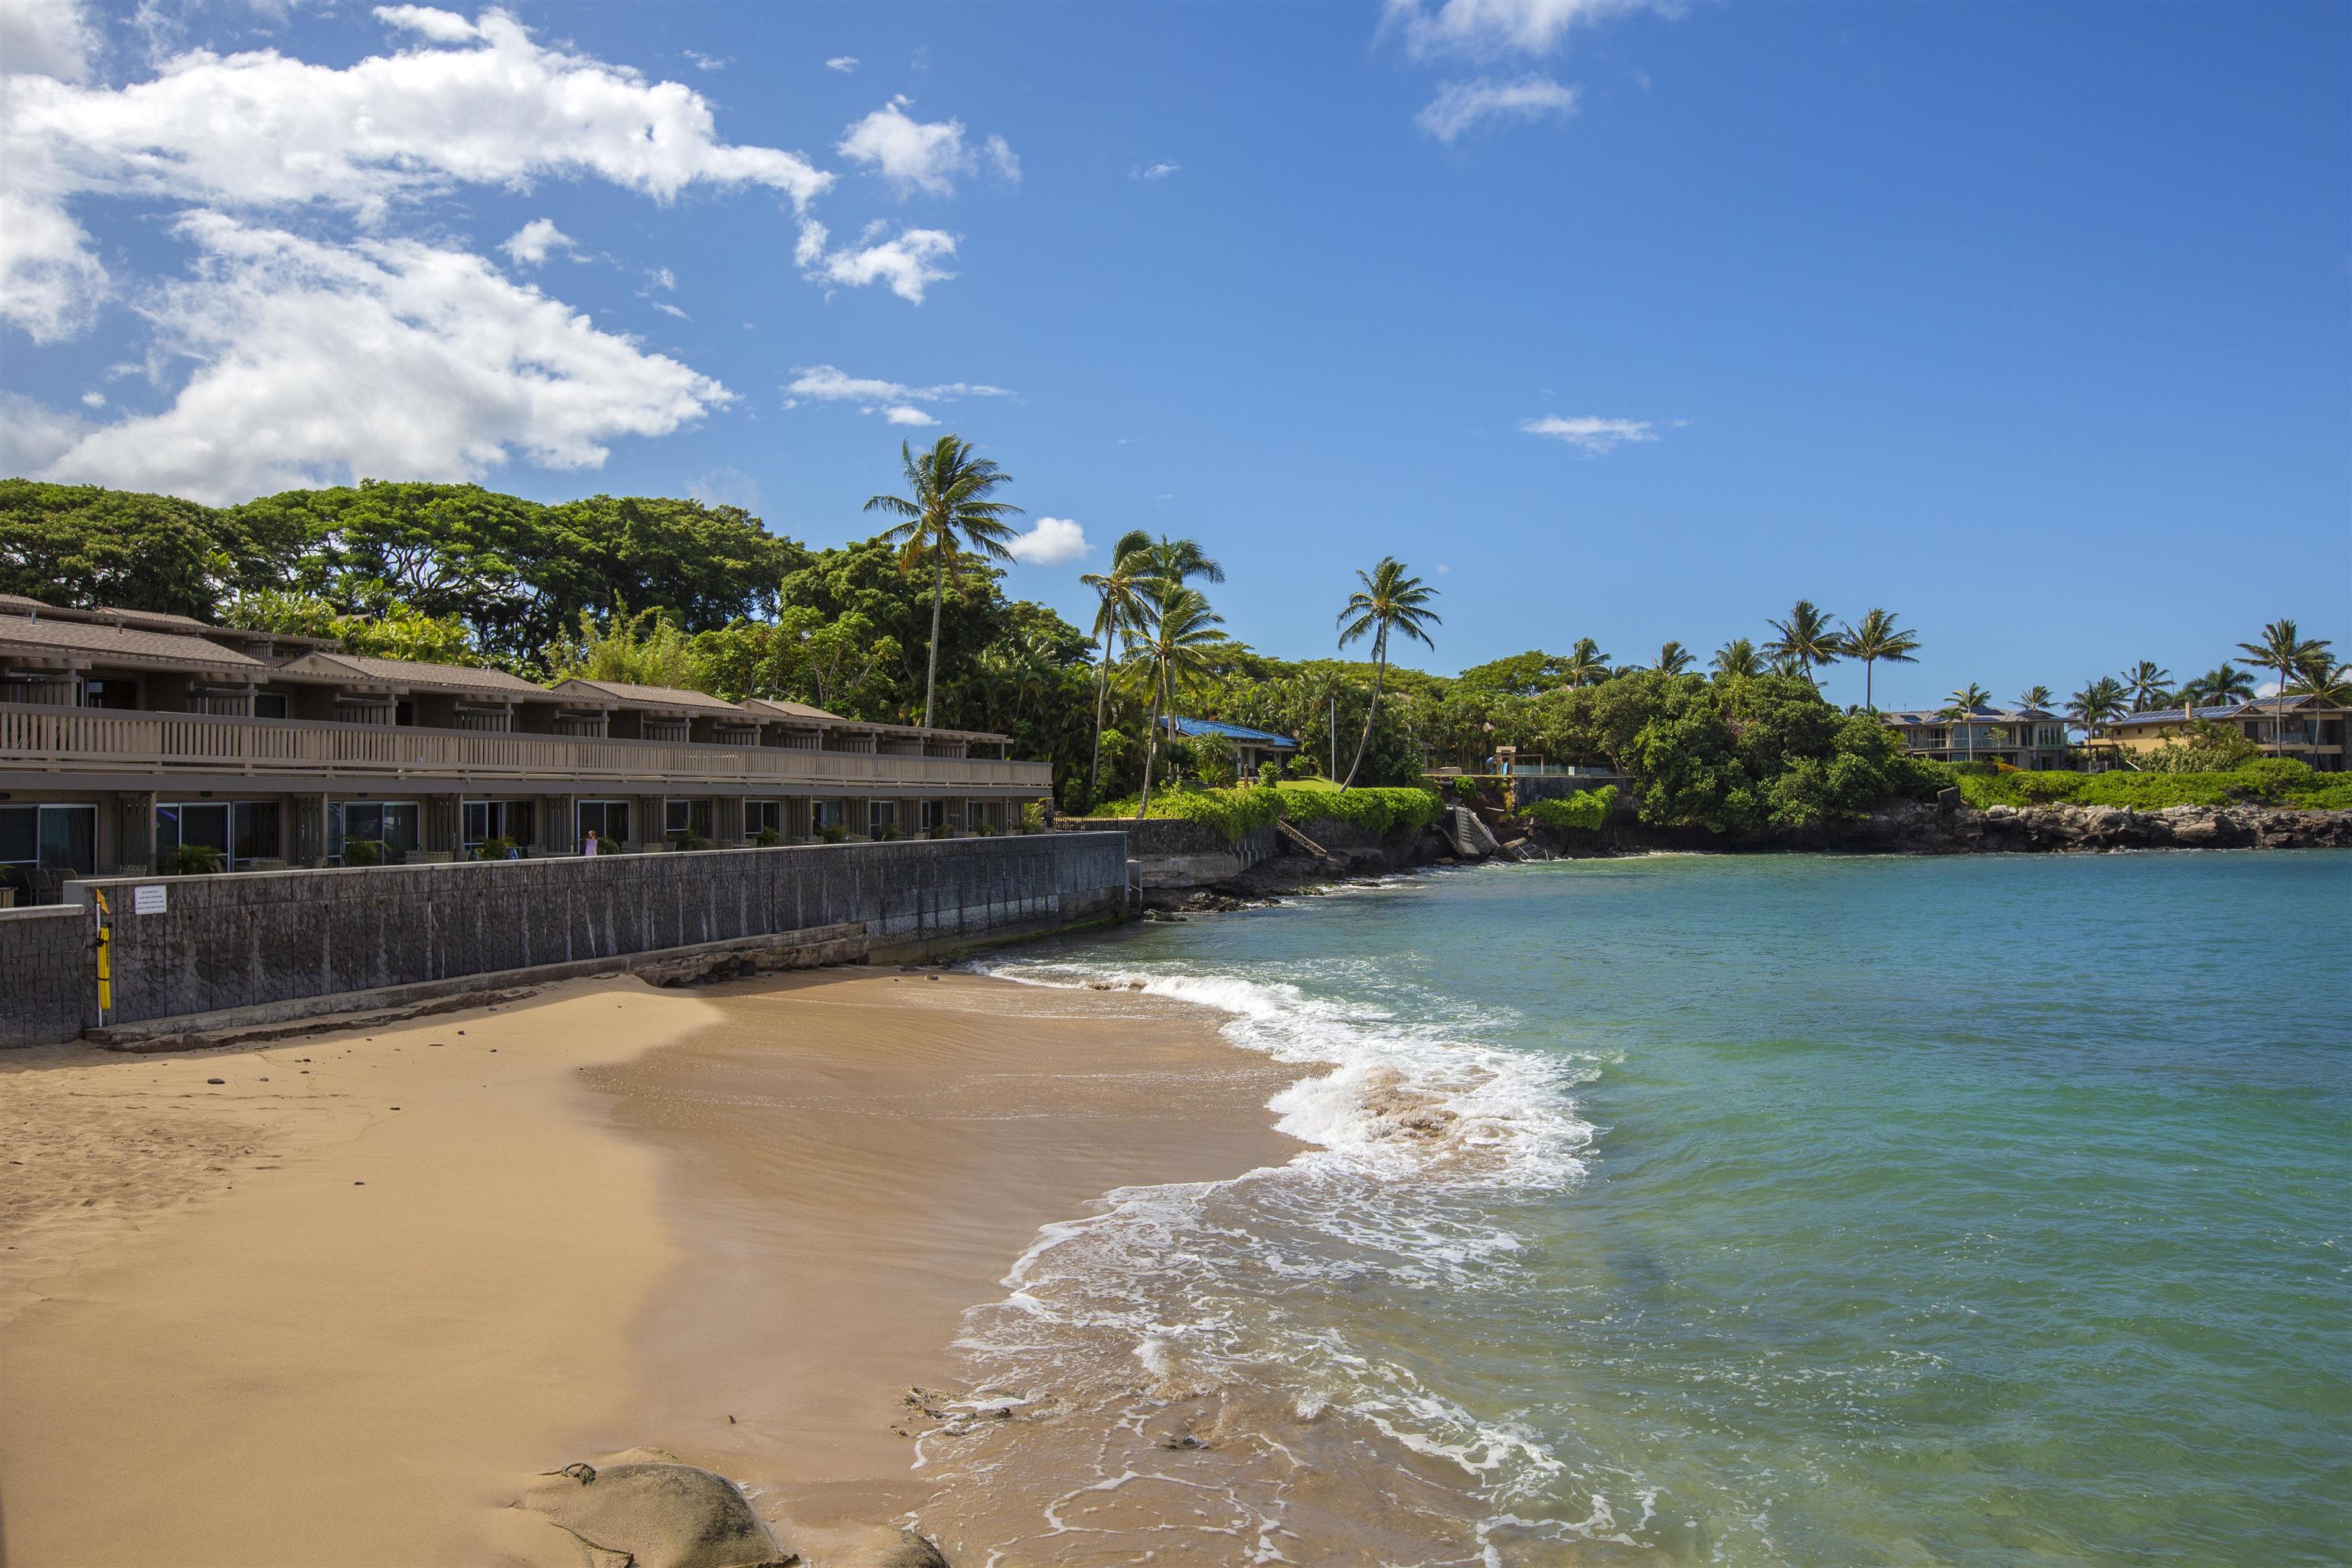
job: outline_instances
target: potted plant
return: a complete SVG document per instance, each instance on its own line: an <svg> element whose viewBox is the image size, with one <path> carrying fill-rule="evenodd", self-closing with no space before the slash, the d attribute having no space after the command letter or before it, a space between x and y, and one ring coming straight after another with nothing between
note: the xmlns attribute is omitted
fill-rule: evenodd
<svg viewBox="0 0 2352 1568"><path fill-rule="evenodd" d="M162 857L163 874L173 876L205 875L216 873L222 869L223 860L220 851L213 847L199 844L183 843L175 846Z"/></svg>

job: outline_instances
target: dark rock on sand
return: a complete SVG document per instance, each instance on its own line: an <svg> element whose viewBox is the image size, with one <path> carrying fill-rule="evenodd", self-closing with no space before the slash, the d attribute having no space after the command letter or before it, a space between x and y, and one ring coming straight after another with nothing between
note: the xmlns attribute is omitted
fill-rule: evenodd
<svg viewBox="0 0 2352 1568"><path fill-rule="evenodd" d="M908 1530L877 1529L843 1551L824 1554L824 1568L950 1568L946 1560L936 1546L922 1536Z"/></svg>
<svg viewBox="0 0 2352 1568"><path fill-rule="evenodd" d="M786 1568L801 1560L782 1548L733 1483L714 1472L679 1463L625 1458L600 1467L576 1463L544 1478L525 1490L521 1504L544 1514L580 1541L585 1562L596 1568Z"/></svg>

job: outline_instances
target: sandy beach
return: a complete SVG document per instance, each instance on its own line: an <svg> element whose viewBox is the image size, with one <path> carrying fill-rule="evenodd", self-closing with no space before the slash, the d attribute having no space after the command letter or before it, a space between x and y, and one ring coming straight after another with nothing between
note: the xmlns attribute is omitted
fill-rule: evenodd
<svg viewBox="0 0 2352 1568"><path fill-rule="evenodd" d="M922 1504L903 1394L952 1381L958 1327L1038 1231L1120 1184L1216 1179L1289 1157L1262 1106L1294 1074L1222 1042L1211 1016L1153 997L1055 992L965 974L881 969L827 972L671 993L626 980L558 986L522 1005L244 1049L141 1058L67 1047L0 1058L0 1118L9 1161L0 1190L0 1542L13 1568L76 1564L552 1563L579 1561L573 1542L510 1502L532 1476L593 1455L650 1446L735 1477L789 1545L812 1556Z"/></svg>

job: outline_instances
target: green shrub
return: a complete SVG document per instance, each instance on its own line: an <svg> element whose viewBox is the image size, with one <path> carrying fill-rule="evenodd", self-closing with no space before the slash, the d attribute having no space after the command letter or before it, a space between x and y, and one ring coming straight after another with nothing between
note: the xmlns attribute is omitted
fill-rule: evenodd
<svg viewBox="0 0 2352 1568"><path fill-rule="evenodd" d="M162 858L163 874L178 876L215 874L223 869L223 857L217 848L201 844L181 843L166 852Z"/></svg>
<svg viewBox="0 0 2352 1568"><path fill-rule="evenodd" d="M382 839L347 839L343 843L341 856L344 865L348 867L383 865L388 858L388 845Z"/></svg>
<svg viewBox="0 0 2352 1568"><path fill-rule="evenodd" d="M1026 801L1022 809L1019 830L1023 834L1039 834L1048 830L1047 807L1044 799Z"/></svg>
<svg viewBox="0 0 2352 1568"><path fill-rule="evenodd" d="M1951 771L1966 802L1979 808L1998 805L2021 807L2061 804L2151 811L2179 805L2266 805L2316 809L2352 809L2352 777L2323 779L2297 759L2261 758L2227 771L2191 772L2027 773L1985 773L1956 768Z"/></svg>
<svg viewBox="0 0 2352 1568"><path fill-rule="evenodd" d="M823 841L828 844L839 844L846 842L849 835L846 827L838 824L824 827L822 834Z"/></svg>
<svg viewBox="0 0 2352 1568"><path fill-rule="evenodd" d="M1417 787L1362 787L1339 791L1295 785L1278 786L1279 815L1295 822L1319 818L1345 822L1380 837L1397 829L1418 830L1435 821L1444 805L1435 792Z"/></svg>
<svg viewBox="0 0 2352 1568"><path fill-rule="evenodd" d="M494 837L484 840L472 851L472 858L482 861L504 860L508 858L509 852L516 847L514 840L504 837Z"/></svg>
<svg viewBox="0 0 2352 1568"><path fill-rule="evenodd" d="M672 849L679 851L704 850L712 847L712 841L690 829L680 829L668 834L667 838Z"/></svg>
<svg viewBox="0 0 2352 1568"><path fill-rule="evenodd" d="M1593 790L1582 791L1565 798L1535 802L1526 815L1538 826L1554 830L1596 831L1605 825L1617 795L1616 786L1611 784Z"/></svg>
<svg viewBox="0 0 2352 1568"><path fill-rule="evenodd" d="M754 837L754 843L757 847L765 847L781 846L784 841L780 831L772 827L761 827Z"/></svg>
<svg viewBox="0 0 2352 1568"><path fill-rule="evenodd" d="M1257 771L1258 781L1261 786L1271 788L1276 786L1280 780L1281 771L1277 763L1270 759L1260 763Z"/></svg>

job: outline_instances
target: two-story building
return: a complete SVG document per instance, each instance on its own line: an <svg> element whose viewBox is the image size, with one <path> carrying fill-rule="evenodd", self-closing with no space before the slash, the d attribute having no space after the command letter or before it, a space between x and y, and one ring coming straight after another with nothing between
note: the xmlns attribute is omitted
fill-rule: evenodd
<svg viewBox="0 0 2352 1568"><path fill-rule="evenodd" d="M1051 791L1049 763L1011 760L1007 736L860 722L801 704L755 700L733 704L700 692L573 679L546 688L499 670L358 657L321 640L211 626L182 616L60 607L0 595L0 879L41 881L21 874L149 873L180 844L207 845L232 868L343 863L348 843L394 859L459 858L499 839L527 855L575 853L591 831L605 851L1005 830Z"/></svg>
<svg viewBox="0 0 2352 1568"><path fill-rule="evenodd" d="M1999 762L2028 772L2063 769L2072 765L2067 722L2062 716L2038 709L2003 710L1978 707L1963 710L1883 711L1880 718L1901 734L1906 749L1913 754L1945 762Z"/></svg>
<svg viewBox="0 0 2352 1568"><path fill-rule="evenodd" d="M2308 696L2288 696L2284 701L2269 697L2243 703L2132 713L2102 727L2098 742L2126 753L2148 752L2185 738L2195 724L2213 723L2230 727L2266 755L2302 759L2318 772L2346 772L2347 710Z"/></svg>

